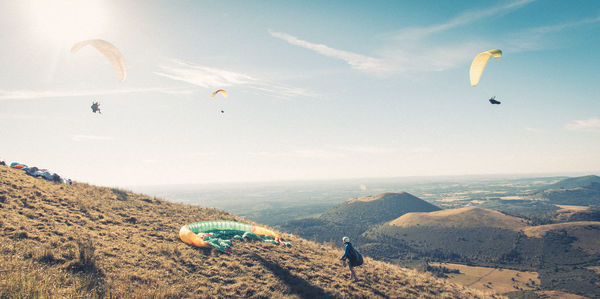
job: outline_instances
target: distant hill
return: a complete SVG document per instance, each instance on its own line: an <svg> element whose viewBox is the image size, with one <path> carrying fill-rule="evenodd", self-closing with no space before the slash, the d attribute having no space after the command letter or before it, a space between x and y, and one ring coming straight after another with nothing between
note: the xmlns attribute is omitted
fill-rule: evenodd
<svg viewBox="0 0 600 299"><path fill-rule="evenodd" d="M109 298L203 298L207 297L226 298L347 298L354 297L373 298L380 297L403 298L425 297L480 298L496 296L458 286L422 273L366 258L365 266L357 270L359 283L350 283L345 276L348 271L340 265L341 246L332 247L305 240L289 234L283 234L284 238L293 244L291 248L260 242L233 240L232 254L224 254L215 250L194 248L180 241L177 234L181 226L191 222L221 219L249 222L223 211L175 203L114 188L99 187L76 182L72 185L57 184L28 176L22 171L0 166L0 298Z"/></svg>
<svg viewBox="0 0 600 299"><path fill-rule="evenodd" d="M374 196L368 196L351 199L332 208L326 211L316 218L309 218L290 221L280 226L283 230L297 234L310 240L314 240L323 242L330 241L338 242L344 236L348 236L354 239L359 238L362 233L374 225L389 221L410 212L427 212L440 210L441 209L406 192L398 193L385 193Z"/></svg>
<svg viewBox="0 0 600 299"><path fill-rule="evenodd" d="M465 207L463 208L443 210L426 213L421 212L417 213L408 213L390 222L390 225L403 227L418 226L456 227L494 227L506 229L517 230L528 225L524 219L506 215L497 211L476 207Z"/></svg>
<svg viewBox="0 0 600 299"><path fill-rule="evenodd" d="M588 221L600 221L600 208L593 208L586 206L577 206L561 205L557 205L560 209L555 212L551 219L554 222L565 222Z"/></svg>
<svg viewBox="0 0 600 299"><path fill-rule="evenodd" d="M576 222L572 222L535 226L524 228L523 230L526 235L530 237L542 238L546 234L549 232L555 232L566 233L576 238L574 245L579 247L592 253L596 253L600 254L600 221L578 221Z"/></svg>
<svg viewBox="0 0 600 299"><path fill-rule="evenodd" d="M425 213L408 213L388 223L374 226L362 234L364 244L360 247L366 255L387 261L410 266L416 260L422 260L457 263L467 265L506 268L525 271L536 271L541 276L541 288L559 290L592 297L600 296L600 290L597 286L600 281L600 277L591 269L600 262L600 222L574 222L535 226L527 226L527 221L490 210L469 207Z"/></svg>
<svg viewBox="0 0 600 299"><path fill-rule="evenodd" d="M568 205L591 206L600 207L600 183L593 182L589 184L581 187L577 187L566 189L562 188L558 189L551 189L545 190L537 194L537 196L551 203L561 205Z"/></svg>
<svg viewBox="0 0 600 299"><path fill-rule="evenodd" d="M374 196L369 196L351 199L323 213L319 219L342 224L366 226L389 221L410 212L428 212L441 210L440 208L425 201L406 192L398 193L385 193Z"/></svg>
<svg viewBox="0 0 600 299"><path fill-rule="evenodd" d="M553 184L545 186L541 191L552 189L568 189L587 186L593 183L600 183L600 177L595 175L589 175L585 176L569 178L565 179Z"/></svg>
<svg viewBox="0 0 600 299"><path fill-rule="evenodd" d="M589 175L580 177L568 178L544 187L534 194L534 196L553 204L562 205L596 206L600 208L600 177L595 175Z"/></svg>

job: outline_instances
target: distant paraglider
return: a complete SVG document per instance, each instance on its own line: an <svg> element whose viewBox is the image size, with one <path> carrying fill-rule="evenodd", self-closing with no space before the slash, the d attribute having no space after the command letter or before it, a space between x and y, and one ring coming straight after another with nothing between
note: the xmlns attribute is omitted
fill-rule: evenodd
<svg viewBox="0 0 600 299"><path fill-rule="evenodd" d="M217 90L213 92L211 97L214 99L217 93L219 93L223 94L223 95L226 99L227 97L228 96L226 91L222 89L218 89L220 90Z"/></svg>
<svg viewBox="0 0 600 299"><path fill-rule="evenodd" d="M501 102L496 100L495 101L495 96L493 96L493 97L489 99L489 101L491 104L495 104L497 105L501 104Z"/></svg>
<svg viewBox="0 0 600 299"><path fill-rule="evenodd" d="M228 95L226 91L222 89L221 89L214 91L210 97L214 99L217 94L220 93L221 93L226 99ZM223 114L224 114L224 110L220 110L220 113Z"/></svg>
<svg viewBox="0 0 600 299"><path fill-rule="evenodd" d="M470 80L472 87L477 86L481 78L483 72L488 62L492 56L495 58L500 58L502 55L502 51L498 49L493 49L495 50L491 50L479 53L472 62L470 69Z"/></svg>
<svg viewBox="0 0 600 299"><path fill-rule="evenodd" d="M103 54L113 67L120 81L126 80L127 72L125 63L124 58L117 48L112 44L106 41L99 39L92 39L79 42L73 45L71 49L71 53L76 53L80 49L84 47L89 45L95 48L102 54Z"/></svg>
<svg viewBox="0 0 600 299"><path fill-rule="evenodd" d="M93 113L97 113L102 114L100 108L100 104L97 102L93 102L93 105L92 103L91 108Z"/></svg>

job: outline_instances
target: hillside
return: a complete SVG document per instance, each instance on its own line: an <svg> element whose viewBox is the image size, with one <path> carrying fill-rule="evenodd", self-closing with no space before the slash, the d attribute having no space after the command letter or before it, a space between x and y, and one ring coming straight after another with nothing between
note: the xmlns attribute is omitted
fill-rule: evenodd
<svg viewBox="0 0 600 299"><path fill-rule="evenodd" d="M549 232L561 233L565 233L575 238L573 245L578 247L591 254L600 254L600 222L596 221L579 221L577 222L570 222L528 227L523 230L526 235L530 237L541 238Z"/></svg>
<svg viewBox="0 0 600 299"><path fill-rule="evenodd" d="M597 206L595 207L600 207L600 177L595 175L585 176L565 179L554 184L546 186L535 194L535 196L553 204L562 205Z"/></svg>
<svg viewBox="0 0 600 299"><path fill-rule="evenodd" d="M370 196L351 199L323 213L319 218L331 222L358 225L370 225L385 222L396 218L406 213L413 212L428 212L440 210L441 209L406 192L398 193L385 193L374 196Z"/></svg>
<svg viewBox="0 0 600 299"><path fill-rule="evenodd" d="M264 298L363 297L428 298L451 297L457 298L495 296L465 288L437 278L366 258L366 265L357 270L360 281L355 284L346 281L347 270L339 265L341 250L312 242L284 233L285 240L292 243L292 248L259 242L233 241L232 253L228 255L214 250L194 248L181 242L178 237L179 227L190 222L220 219L246 221L223 211L167 202L162 200L117 189L78 183L71 185L57 184L27 176L21 171L0 167L0 297L126 297L133 298L166 297L170 298L193 297L249 297Z"/></svg>
<svg viewBox="0 0 600 299"><path fill-rule="evenodd" d="M600 221L600 209L596 208L591 208L587 206L576 206L562 205L558 205L559 209L553 214L551 219L556 222L565 222L588 221Z"/></svg>
<svg viewBox="0 0 600 299"><path fill-rule="evenodd" d="M549 189L537 194L537 196L551 203L559 205L567 205L590 206L600 207L600 183L593 182L588 185L566 189Z"/></svg>
<svg viewBox="0 0 600 299"><path fill-rule="evenodd" d="M374 226L362 235L367 239L361 248L366 255L379 259L403 265L414 264L414 260L454 263L462 265L509 269L539 273L540 282L533 285L542 290L555 290L592 297L598 297L599 293L600 276L593 271L600 263L600 222L573 222L534 226L524 226L525 223L512 217L481 209L459 209L426 213L407 214L389 223ZM462 276L450 275L454 279ZM519 293L517 297L526 295ZM498 287L498 282L493 286Z"/></svg>
<svg viewBox="0 0 600 299"><path fill-rule="evenodd" d="M568 178L555 183L545 186L541 191L552 189L568 189L587 186L593 183L600 183L600 176L592 175L585 176Z"/></svg>
<svg viewBox="0 0 600 299"><path fill-rule="evenodd" d="M475 207L466 207L462 208L443 210L426 213L421 212L417 213L408 213L390 222L390 225L405 227L416 226L460 227L494 227L514 230L518 230L527 225L526 221L521 218L506 215L496 211Z"/></svg>
<svg viewBox="0 0 600 299"><path fill-rule="evenodd" d="M350 199L324 212L317 218L309 218L297 220L293 220L281 225L282 229L288 232L298 234L304 238L323 242L330 241L338 242L341 237L345 235L353 239L359 238L362 233L374 225L389 221L410 212L427 212L440 210L439 208L406 192L399 193L385 193L374 196L369 196Z"/></svg>

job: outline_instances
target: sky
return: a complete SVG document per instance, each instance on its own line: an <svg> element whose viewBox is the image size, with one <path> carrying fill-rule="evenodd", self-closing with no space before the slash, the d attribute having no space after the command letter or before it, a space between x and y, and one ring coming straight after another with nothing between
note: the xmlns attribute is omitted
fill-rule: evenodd
<svg viewBox="0 0 600 299"><path fill-rule="evenodd" d="M90 1L67 0L1 1L0 6L0 159L45 168L78 181L113 186L420 176L489 174L600 173L600 54L600 2L595 0L421 1ZM90 45L72 54L70 48L78 41L101 38L118 48L127 66L127 77L122 83L108 60ZM495 48L503 50L502 58L490 60L477 87L470 86L469 67L476 54ZM91 102L99 101L102 114L91 113ZM212 91L224 89L229 95L211 98ZM491 95L503 103L495 106L487 102Z"/></svg>

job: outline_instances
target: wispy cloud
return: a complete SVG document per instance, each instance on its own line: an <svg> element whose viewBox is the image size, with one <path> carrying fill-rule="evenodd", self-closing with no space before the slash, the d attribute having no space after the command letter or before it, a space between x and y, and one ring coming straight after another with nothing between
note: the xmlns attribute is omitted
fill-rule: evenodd
<svg viewBox="0 0 600 299"><path fill-rule="evenodd" d="M276 32L269 30L270 35L274 37L285 41L293 45L299 46L313 51L325 56L342 60L349 64L352 68L363 71L372 72L384 72L389 70L387 65L384 60L347 51L336 49L323 44L318 44L306 41L286 33Z"/></svg>
<svg viewBox="0 0 600 299"><path fill-rule="evenodd" d="M541 133L545 131L543 130L538 128L530 127L525 127L524 130L529 132L536 133Z"/></svg>
<svg viewBox="0 0 600 299"><path fill-rule="evenodd" d="M359 145L349 145L345 146L325 146L318 148L303 148L289 149L281 151L263 151L251 153L252 155L264 157L273 157L277 156L282 157L290 157L310 159L318 159L327 160L336 159L353 158L364 156L364 155L386 157L392 155L418 155L435 153L434 149L427 147L415 147L411 148L391 147L381 146Z"/></svg>
<svg viewBox="0 0 600 299"><path fill-rule="evenodd" d="M169 62L158 66L162 70L154 73L157 75L168 78L173 80L185 82L199 87L215 89L236 86L242 86L248 88L256 93L280 98L305 97L315 97L318 95L306 89L293 87L237 72L221 69L199 65L175 59L169 59Z"/></svg>
<svg viewBox="0 0 600 299"><path fill-rule="evenodd" d="M302 149L300 150L295 150L291 152L291 156L296 156L300 158L319 159L325 159L327 160L341 158L345 156L344 154L338 151L333 151L317 149Z"/></svg>
<svg viewBox="0 0 600 299"><path fill-rule="evenodd" d="M112 137L106 136L86 135L73 135L71 139L74 141L78 142L83 141L107 141L114 140L114 138Z"/></svg>
<svg viewBox="0 0 600 299"><path fill-rule="evenodd" d="M243 85L256 83L257 80L247 75L235 72L188 63L178 60L171 60L172 64L159 66L164 72L155 72L155 74L171 79L185 82L190 84L207 88L211 88L228 87L234 85Z"/></svg>
<svg viewBox="0 0 600 299"><path fill-rule="evenodd" d="M428 154L435 153L435 150L429 147L415 147L417 148L412 148L410 151L410 153L415 154Z"/></svg>
<svg viewBox="0 0 600 299"><path fill-rule="evenodd" d="M548 42L544 40L546 36L566 30L593 24L600 23L600 16L569 22L551 25L535 27L513 34L510 39L505 40L504 44L506 44L504 49L510 52L536 51L544 49L548 47Z"/></svg>
<svg viewBox="0 0 600 299"><path fill-rule="evenodd" d="M143 88L125 89L103 90L90 90L84 91L80 90L68 91L46 90L47 91L24 90L0 90L0 100L27 100L36 99L55 98L68 97L91 96L105 95L120 94L139 93L158 92L170 94L187 94L191 92L190 90L179 88L165 88L158 87L154 88Z"/></svg>
<svg viewBox="0 0 600 299"><path fill-rule="evenodd" d="M589 118L591 119L581 120L575 120L572 122L566 125L566 128L570 130L579 131L596 132L600 132L600 118Z"/></svg>
<svg viewBox="0 0 600 299"><path fill-rule="evenodd" d="M344 146L340 147L336 147L336 149L343 151L356 153L377 154L388 154L393 153L398 151L398 149L386 147L368 146Z"/></svg>
<svg viewBox="0 0 600 299"><path fill-rule="evenodd" d="M398 40L423 38L424 37L431 34L444 31L463 25L469 24L485 18L498 15L518 8L535 1L536 0L520 0L518 1L514 1L506 4L490 7L485 9L468 11L457 16L445 23L419 27L413 27L404 29L394 34L393 38Z"/></svg>
<svg viewBox="0 0 600 299"><path fill-rule="evenodd" d="M306 42L288 34L273 32L270 31L271 35L289 42L291 44L298 45L326 56L344 60L353 68L357 70L380 75L385 75L403 72L417 72L442 71L454 67L472 59L473 49L485 48L487 44L480 42L466 42L451 46L447 45L435 47L402 47L392 46L384 47L378 51L378 57L371 57L336 49L323 45Z"/></svg>
<svg viewBox="0 0 600 299"><path fill-rule="evenodd" d="M393 45L384 45L373 55L364 55L331 47L327 45L315 43L301 39L288 33L276 32L269 30L269 34L274 37L285 41L290 44L308 49L322 55L344 61L354 69L365 72L385 75L394 73L409 72L415 72L443 71L465 63L471 59L474 54L472 49L483 49L490 47L489 43L481 41L464 41L457 43L432 46L423 44L420 40L434 33L441 32L460 26L469 24L487 17L499 15L519 8L536 0L518 0L484 9L469 11L459 15L444 23L426 26L408 28L384 35L385 39L396 41ZM406 39L411 39L411 43L397 43Z"/></svg>
<svg viewBox="0 0 600 299"><path fill-rule="evenodd" d="M568 29L581 26L598 23L600 22L600 16L595 17L583 19L583 20L552 25L537 27L530 30L531 32L544 34L547 33L559 32Z"/></svg>

